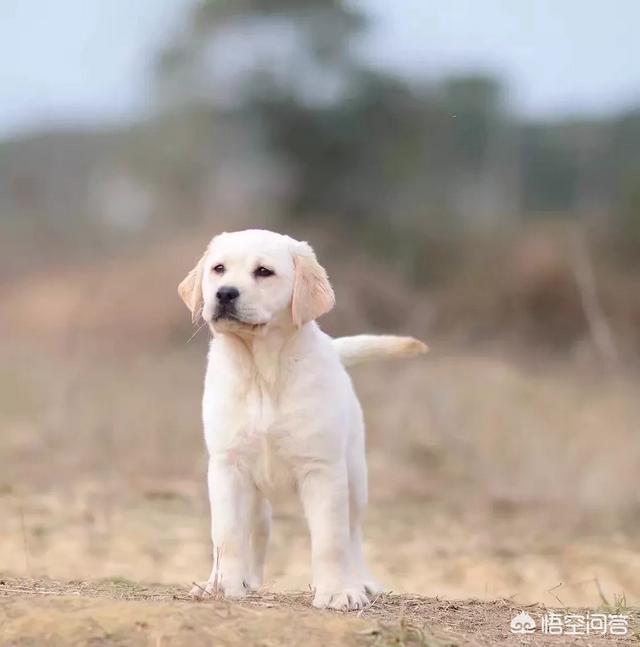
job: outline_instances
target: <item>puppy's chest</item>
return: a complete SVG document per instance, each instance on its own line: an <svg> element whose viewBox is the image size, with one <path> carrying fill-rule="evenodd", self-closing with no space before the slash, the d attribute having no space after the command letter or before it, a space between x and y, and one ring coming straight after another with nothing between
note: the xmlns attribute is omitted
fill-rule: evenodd
<svg viewBox="0 0 640 647"><path fill-rule="evenodd" d="M289 407L286 393L276 397L268 386L257 382L233 391L225 389L212 397L209 412L205 411L205 432L210 453L223 457L251 474L258 485L267 489L289 479L296 451L296 440L290 418L286 413ZM208 405L205 398L205 410Z"/></svg>

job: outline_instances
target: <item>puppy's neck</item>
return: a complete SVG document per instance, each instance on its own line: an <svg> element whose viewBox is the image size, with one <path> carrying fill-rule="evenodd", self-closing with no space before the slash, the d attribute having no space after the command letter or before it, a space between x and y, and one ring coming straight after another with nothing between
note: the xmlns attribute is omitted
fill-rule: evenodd
<svg viewBox="0 0 640 647"><path fill-rule="evenodd" d="M252 380L257 380L272 390L278 390L287 379L290 367L296 356L296 350L303 339L313 335L317 327L314 321L300 328L290 325L274 326L261 335L244 335L233 332L226 332L217 336L216 342L224 345L233 358L235 364L243 374L243 379Z"/></svg>

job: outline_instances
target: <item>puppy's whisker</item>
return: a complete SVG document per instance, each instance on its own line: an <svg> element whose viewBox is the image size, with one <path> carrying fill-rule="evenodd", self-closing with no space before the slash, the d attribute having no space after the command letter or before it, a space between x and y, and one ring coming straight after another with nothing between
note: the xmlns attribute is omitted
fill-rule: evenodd
<svg viewBox="0 0 640 647"><path fill-rule="evenodd" d="M187 341L186 343L188 344L189 343L193 340L203 327L204 328L207 324L207 322L206 321L201 324Z"/></svg>

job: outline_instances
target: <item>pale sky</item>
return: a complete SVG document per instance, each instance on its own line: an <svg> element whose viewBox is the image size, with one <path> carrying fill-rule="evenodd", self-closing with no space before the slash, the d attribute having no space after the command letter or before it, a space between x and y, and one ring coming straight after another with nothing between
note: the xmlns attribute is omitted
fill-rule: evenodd
<svg viewBox="0 0 640 647"><path fill-rule="evenodd" d="M544 116L573 113L601 114L640 104L640 39L636 36L640 20L640 0L494 0L353 0L375 19L373 31L360 46L360 51L377 65L417 78L436 79L451 72L493 71L508 83L514 108L527 115ZM149 77L152 55L171 33L179 29L179 18L193 0L0 0L0 136L51 125L97 125L129 120L143 115L148 107Z"/></svg>

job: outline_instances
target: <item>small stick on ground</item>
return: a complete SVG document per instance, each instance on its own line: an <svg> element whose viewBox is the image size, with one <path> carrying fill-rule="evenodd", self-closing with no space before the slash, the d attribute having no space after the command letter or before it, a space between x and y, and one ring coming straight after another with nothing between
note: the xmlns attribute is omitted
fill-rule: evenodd
<svg viewBox="0 0 640 647"><path fill-rule="evenodd" d="M378 593L374 599L362 609L357 613L357 617L361 617L364 612L372 608L378 600L382 595L382 593Z"/></svg>

